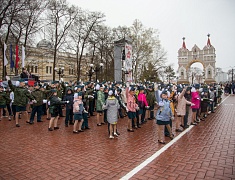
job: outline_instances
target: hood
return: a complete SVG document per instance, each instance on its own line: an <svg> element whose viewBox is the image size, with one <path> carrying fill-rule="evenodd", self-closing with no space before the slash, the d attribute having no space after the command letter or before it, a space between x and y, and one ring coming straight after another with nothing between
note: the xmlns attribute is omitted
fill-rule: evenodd
<svg viewBox="0 0 235 180"><path fill-rule="evenodd" d="M116 99L115 97L110 97L108 98L109 102L110 105L115 105L117 100Z"/></svg>

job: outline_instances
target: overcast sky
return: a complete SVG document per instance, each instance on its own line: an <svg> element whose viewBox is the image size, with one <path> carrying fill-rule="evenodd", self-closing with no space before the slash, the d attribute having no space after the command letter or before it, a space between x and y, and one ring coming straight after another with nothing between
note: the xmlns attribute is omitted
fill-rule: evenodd
<svg viewBox="0 0 235 180"><path fill-rule="evenodd" d="M182 38L185 37L186 46L190 51L196 43L201 50L206 45L207 41L207 33L211 34L210 40L212 45L216 48L216 67L220 67L226 72L230 66L235 67L235 21L235 0L68 0L69 4L74 4L84 9L103 12L106 16L106 25L111 27L124 26L131 26L134 20L137 19L141 21L145 27L150 28L158 29L160 33L160 38L162 45L167 52L168 65L174 63L174 68L178 68L177 54L178 50L182 45Z"/></svg>

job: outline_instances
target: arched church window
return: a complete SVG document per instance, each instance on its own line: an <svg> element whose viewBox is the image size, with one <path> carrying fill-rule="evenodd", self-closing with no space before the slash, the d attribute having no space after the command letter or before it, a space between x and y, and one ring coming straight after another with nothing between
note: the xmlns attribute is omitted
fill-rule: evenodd
<svg viewBox="0 0 235 180"><path fill-rule="evenodd" d="M181 73L182 77L184 74L183 70Z"/></svg>

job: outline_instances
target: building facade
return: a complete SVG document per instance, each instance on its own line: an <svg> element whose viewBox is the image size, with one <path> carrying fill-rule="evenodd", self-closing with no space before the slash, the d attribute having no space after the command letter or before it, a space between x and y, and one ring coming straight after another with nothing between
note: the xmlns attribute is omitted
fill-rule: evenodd
<svg viewBox="0 0 235 180"><path fill-rule="evenodd" d="M203 81L206 83L214 83L215 81L216 68L215 67L216 60L215 48L211 45L210 40L210 35L208 34L207 46L206 44L203 49L200 49L196 44L192 47L191 51L186 48L185 39L184 37L183 39L183 43L182 47L178 50L178 66L179 64L178 71L179 75L178 79L178 83L189 83L190 73L190 69L191 65L197 62L201 63L203 66Z"/></svg>
<svg viewBox="0 0 235 180"><path fill-rule="evenodd" d="M58 52L57 55L56 64L54 68L53 67L54 56L54 52L52 44L48 40L42 39L37 45L37 47L27 47L26 49L24 66L30 74L38 76L41 81L53 81L53 71L55 71L55 80L58 80L63 77L64 81L77 81L77 59L75 54L64 52ZM20 58L18 72L16 72L15 68L11 69L10 66L10 56L8 52L7 53L8 64L6 68L7 75L12 76L19 75L22 71L21 47L19 47L19 56ZM83 57L81 64L81 79L85 81L88 79L87 73L87 69L89 69L89 57L85 56L87 57ZM1 60L0 66L1 64L0 72L2 72L3 64ZM15 50L12 57L15 62ZM2 53L1 56L2 58Z"/></svg>

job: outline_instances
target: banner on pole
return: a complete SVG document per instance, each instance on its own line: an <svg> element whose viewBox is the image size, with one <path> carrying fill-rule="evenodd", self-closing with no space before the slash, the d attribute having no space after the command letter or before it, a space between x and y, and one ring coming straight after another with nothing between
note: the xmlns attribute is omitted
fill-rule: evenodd
<svg viewBox="0 0 235 180"><path fill-rule="evenodd" d="M127 43L125 43L125 68L128 73L127 75L126 73L126 80L130 82L132 81L132 67L133 69L132 65L133 67L132 60L132 45L131 45Z"/></svg>

